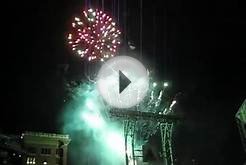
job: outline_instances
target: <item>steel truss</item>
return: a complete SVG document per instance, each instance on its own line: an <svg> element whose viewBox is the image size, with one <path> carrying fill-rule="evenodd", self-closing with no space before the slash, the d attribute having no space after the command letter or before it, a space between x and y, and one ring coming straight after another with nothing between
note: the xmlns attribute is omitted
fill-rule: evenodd
<svg viewBox="0 0 246 165"><path fill-rule="evenodd" d="M148 112L144 112L128 110L120 110L112 109L110 112L110 116L113 118L117 118L123 120L124 127L125 149L125 157L126 165L137 165L136 162L138 158L143 157L142 150L143 149L135 148L135 143L136 123L140 120L153 121L159 123L159 128L161 133L162 149L162 156L164 161L164 165L173 165L172 139L172 135L174 123L180 119L182 117L175 115L169 115L159 114Z"/></svg>

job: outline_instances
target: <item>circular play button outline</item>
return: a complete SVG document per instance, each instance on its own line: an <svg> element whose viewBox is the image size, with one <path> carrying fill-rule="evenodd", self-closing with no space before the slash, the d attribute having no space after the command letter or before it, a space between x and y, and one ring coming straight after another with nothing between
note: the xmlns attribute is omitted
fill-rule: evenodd
<svg viewBox="0 0 246 165"><path fill-rule="evenodd" d="M147 71L143 64L136 59L132 57L128 56L117 56L110 59L104 63L98 73L97 78L97 87L100 94L107 103L111 106L117 108L129 108L134 106L141 102L145 96L148 90L149 84L149 80Z"/></svg>

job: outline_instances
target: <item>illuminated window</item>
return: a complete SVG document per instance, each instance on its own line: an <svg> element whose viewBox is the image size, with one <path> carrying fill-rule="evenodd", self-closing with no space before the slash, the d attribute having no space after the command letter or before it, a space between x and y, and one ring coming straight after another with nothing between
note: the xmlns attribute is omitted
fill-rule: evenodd
<svg viewBox="0 0 246 165"><path fill-rule="evenodd" d="M27 157L27 158L26 164L30 165L28 164L35 165L36 164L35 157Z"/></svg>
<svg viewBox="0 0 246 165"><path fill-rule="evenodd" d="M51 149L49 148L42 148L41 150L41 154L50 155L51 153Z"/></svg>

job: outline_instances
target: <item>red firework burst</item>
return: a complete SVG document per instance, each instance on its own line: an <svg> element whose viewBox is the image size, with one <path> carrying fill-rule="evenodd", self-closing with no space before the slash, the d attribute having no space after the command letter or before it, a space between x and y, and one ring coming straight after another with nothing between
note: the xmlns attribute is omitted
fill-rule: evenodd
<svg viewBox="0 0 246 165"><path fill-rule="evenodd" d="M111 17L99 10L88 9L87 11L83 11L81 17L75 17L72 23L72 27L71 31L68 35L68 42L72 49L75 53L83 58L87 58L89 61L94 60L99 60L104 61L104 59L109 58L115 56L117 50L120 43L120 36L121 32L117 29L116 24Z"/></svg>

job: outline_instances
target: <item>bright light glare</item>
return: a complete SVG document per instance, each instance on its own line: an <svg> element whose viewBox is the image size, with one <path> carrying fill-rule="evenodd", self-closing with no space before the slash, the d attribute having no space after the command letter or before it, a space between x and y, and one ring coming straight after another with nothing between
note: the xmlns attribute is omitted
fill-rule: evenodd
<svg viewBox="0 0 246 165"><path fill-rule="evenodd" d="M81 119L85 121L88 125L89 126L92 128L102 128L104 125L104 120L97 114L95 113L85 112L81 114Z"/></svg>
<svg viewBox="0 0 246 165"><path fill-rule="evenodd" d="M165 86L163 87L168 87L168 83L166 82L165 81L163 85Z"/></svg>
<svg viewBox="0 0 246 165"><path fill-rule="evenodd" d="M86 102L86 106L91 110L94 110L95 109L95 105L94 105L92 100L88 99Z"/></svg>
<svg viewBox="0 0 246 165"><path fill-rule="evenodd" d="M113 149L113 150L118 152L120 153L124 153L125 148L124 145L124 139L122 135L118 132L110 132L108 133L106 139L107 137L106 141L109 147Z"/></svg>
<svg viewBox="0 0 246 165"><path fill-rule="evenodd" d="M156 87L157 85L157 83L155 81L153 84L153 87Z"/></svg>

